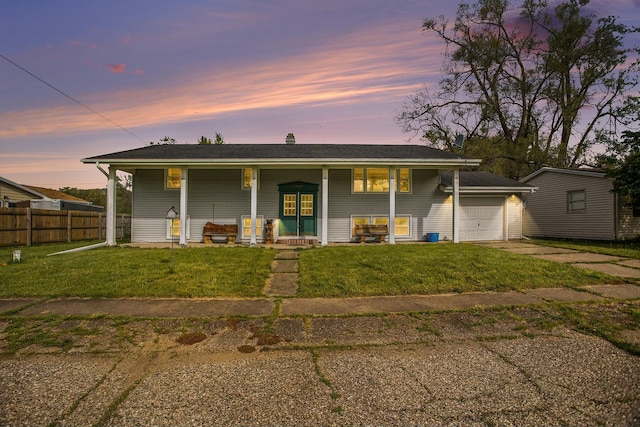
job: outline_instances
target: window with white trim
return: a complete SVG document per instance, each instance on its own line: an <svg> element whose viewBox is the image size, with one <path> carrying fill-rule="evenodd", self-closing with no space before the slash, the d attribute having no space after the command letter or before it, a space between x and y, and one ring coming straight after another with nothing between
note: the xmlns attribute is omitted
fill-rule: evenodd
<svg viewBox="0 0 640 427"><path fill-rule="evenodd" d="M585 212L586 208L586 190L578 190L576 191L571 191L567 192L567 211L570 213L581 213Z"/></svg>
<svg viewBox="0 0 640 427"><path fill-rule="evenodd" d="M242 230L242 238L251 238L251 216L241 216ZM256 237L258 238L262 237L263 221L263 216L256 216Z"/></svg>
<svg viewBox="0 0 640 427"><path fill-rule="evenodd" d="M180 189L181 185L181 168L169 168L165 170L165 189Z"/></svg>
<svg viewBox="0 0 640 427"><path fill-rule="evenodd" d="M252 168L243 168L242 171L242 189L245 190L249 190L251 189L252 181Z"/></svg>
<svg viewBox="0 0 640 427"><path fill-rule="evenodd" d="M352 191L355 193L388 193L390 187L389 168L354 168L352 172L353 177L352 184ZM396 188L396 192L401 193L411 193L411 172L409 168L396 168L396 178L395 182Z"/></svg>
<svg viewBox="0 0 640 427"><path fill-rule="evenodd" d="M389 216L369 215L366 216L351 216L351 236L354 237L355 233L355 226L360 224L389 225ZM396 215L394 222L394 237L411 237L411 215Z"/></svg>
<svg viewBox="0 0 640 427"><path fill-rule="evenodd" d="M166 239L170 239L180 237L181 222L181 218L176 218L172 220L170 219L166 219ZM186 238L189 239L190 237L190 217L187 217Z"/></svg>

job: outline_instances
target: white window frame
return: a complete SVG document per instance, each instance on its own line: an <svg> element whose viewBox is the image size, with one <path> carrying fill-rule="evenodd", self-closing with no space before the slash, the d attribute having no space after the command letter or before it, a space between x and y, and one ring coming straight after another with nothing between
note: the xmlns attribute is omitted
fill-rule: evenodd
<svg viewBox="0 0 640 427"><path fill-rule="evenodd" d="M167 190L180 190L182 181L182 169L178 167L172 167L170 168L165 168L164 171L164 189ZM180 180L178 180L178 184L176 187L172 187L168 186L169 169L176 169L180 171Z"/></svg>
<svg viewBox="0 0 640 427"><path fill-rule="evenodd" d="M389 194L389 191L367 191L368 177L368 169L387 169L380 167L358 167L351 169L351 190L352 194ZM396 171L395 183L396 187L396 194L412 194L413 186L413 168L399 167L395 169ZM398 187L400 184L400 173L401 169L407 169L409 174L409 191L405 192L401 192ZM363 191L355 191L355 169L363 169Z"/></svg>
<svg viewBox="0 0 640 427"><path fill-rule="evenodd" d="M251 189L251 178L249 181L249 185L245 185L245 171L249 170L249 175L253 174L252 173L252 168L250 167L243 167L245 168L241 168L241 189L244 191L250 191ZM257 186L259 190L260 188L260 172L258 169L257 174Z"/></svg>
<svg viewBox="0 0 640 427"><path fill-rule="evenodd" d="M264 219L264 215L256 215L256 238L261 238L263 234L264 224L265 226ZM251 238L250 224L249 227L249 233L245 235L245 225L244 227L245 220L251 220L251 215L242 215L240 224L241 232L241 238L246 239Z"/></svg>
<svg viewBox="0 0 640 427"><path fill-rule="evenodd" d="M375 218L381 218L388 219L389 217L388 215L365 214L361 215L350 215L350 232L351 238L356 237L353 235L354 223L354 218L368 218L368 224L373 224ZM399 215L395 215L395 218L408 218L408 234L399 234L395 233L394 236L396 238L412 238L412 215L408 214L408 215L401 214Z"/></svg>
<svg viewBox="0 0 640 427"><path fill-rule="evenodd" d="M170 219L166 219L166 238L167 240L171 240L172 238L179 238L180 227L179 225L177 226L178 230L178 234L177 234L173 236L171 235L171 226L172 220ZM186 239L190 239L190 216L187 216ZM176 220L180 220L179 216L178 218L174 219L174 230L176 227L175 222Z"/></svg>

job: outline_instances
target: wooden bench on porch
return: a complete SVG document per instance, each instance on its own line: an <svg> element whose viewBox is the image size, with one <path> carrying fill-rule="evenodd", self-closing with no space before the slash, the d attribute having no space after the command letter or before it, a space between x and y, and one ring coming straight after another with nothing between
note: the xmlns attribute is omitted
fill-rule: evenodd
<svg viewBox="0 0 640 427"><path fill-rule="evenodd" d="M238 224L215 224L207 222L203 230L203 242L207 244L211 244L215 241L220 241L224 240L224 242L230 244L234 244L238 233Z"/></svg>
<svg viewBox="0 0 640 427"><path fill-rule="evenodd" d="M374 237L376 242L384 242L386 237L389 233L387 224L356 224L354 228L354 234L358 239L359 243L364 243L367 237Z"/></svg>

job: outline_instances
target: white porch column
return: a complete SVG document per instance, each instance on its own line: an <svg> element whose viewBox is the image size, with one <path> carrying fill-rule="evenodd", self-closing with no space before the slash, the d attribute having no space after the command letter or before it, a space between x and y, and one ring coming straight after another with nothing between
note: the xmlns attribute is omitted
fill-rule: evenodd
<svg viewBox="0 0 640 427"><path fill-rule="evenodd" d="M396 205L395 201L396 191L395 179L396 171L396 167L390 167L389 170L389 244L395 244L395 227Z"/></svg>
<svg viewBox="0 0 640 427"><path fill-rule="evenodd" d="M328 246L328 168L323 166L322 173L322 227L321 242L321 246Z"/></svg>
<svg viewBox="0 0 640 427"><path fill-rule="evenodd" d="M109 167L109 172L107 190L106 235L106 242L108 246L116 246L116 203L115 199L116 189L116 182L117 178L116 173L117 169L113 167Z"/></svg>
<svg viewBox="0 0 640 427"><path fill-rule="evenodd" d="M503 240L508 242L509 238L509 200L510 196L505 196L504 200L503 219Z"/></svg>
<svg viewBox="0 0 640 427"><path fill-rule="evenodd" d="M184 247L187 243L188 211L187 213L188 191L188 169L182 166L181 171L180 200L180 239L179 244Z"/></svg>
<svg viewBox="0 0 640 427"><path fill-rule="evenodd" d="M459 178L460 180L459 171L457 168L453 170L453 232L453 243L459 243Z"/></svg>
<svg viewBox="0 0 640 427"><path fill-rule="evenodd" d="M258 171L256 167L252 167L251 190L251 230L250 245L255 246L257 243L256 222L257 216L257 193L258 189L257 178Z"/></svg>

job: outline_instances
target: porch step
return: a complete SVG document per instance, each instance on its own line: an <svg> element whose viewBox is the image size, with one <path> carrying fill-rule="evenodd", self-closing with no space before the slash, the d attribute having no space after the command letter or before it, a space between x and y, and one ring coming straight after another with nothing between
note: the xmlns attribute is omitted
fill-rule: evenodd
<svg viewBox="0 0 640 427"><path fill-rule="evenodd" d="M276 243L279 244L298 246L312 246L317 244L317 239L295 238L290 239L286 238L279 238Z"/></svg>

